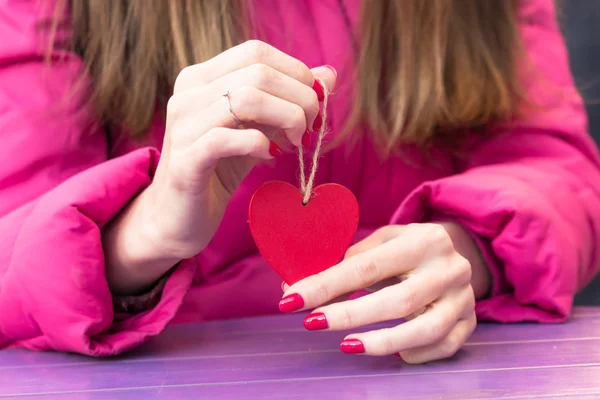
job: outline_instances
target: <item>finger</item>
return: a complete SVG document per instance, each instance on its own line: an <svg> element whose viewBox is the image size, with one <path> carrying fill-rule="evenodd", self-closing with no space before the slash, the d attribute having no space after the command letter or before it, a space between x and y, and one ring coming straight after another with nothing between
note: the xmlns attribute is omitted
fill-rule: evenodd
<svg viewBox="0 0 600 400"><path fill-rule="evenodd" d="M274 158L269 152L270 142L268 138L258 130L250 129L243 130L218 127L210 130L199 138L190 148L191 155L199 162L198 167L200 170L213 168L217 161L223 158L238 156L250 156L259 159L268 160Z"/></svg>
<svg viewBox="0 0 600 400"><path fill-rule="evenodd" d="M407 363L412 364L418 364L443 359L449 358L456 354L473 333L476 327L476 317L473 311L470 316L466 319L459 320L457 323L443 339L433 344L407 350L403 351L399 353L400 357Z"/></svg>
<svg viewBox="0 0 600 400"><path fill-rule="evenodd" d="M203 63L190 66L182 70L177 78L174 89L175 93L197 86L205 85L225 75L254 64L265 64L299 81L305 85L312 87L314 80L314 75L304 63L261 41L251 40L231 48L211 59Z"/></svg>
<svg viewBox="0 0 600 400"><path fill-rule="evenodd" d="M365 238L352 246L346 251L344 258L345 259L361 253L376 247L383 243L388 241L397 236L406 227L399 225L388 225L375 231Z"/></svg>
<svg viewBox="0 0 600 400"><path fill-rule="evenodd" d="M252 86L264 92L300 106L304 111L307 126L311 126L319 111L319 103L315 90L299 81L288 76L265 64L254 64L223 76L207 85L193 88L174 95L174 101L183 105L193 105L193 107L184 107L188 114L198 113L198 110L206 108L219 101L227 89L233 97L239 88L246 86ZM181 118L186 116L180 114Z"/></svg>
<svg viewBox="0 0 600 400"><path fill-rule="evenodd" d="M432 344L440 340L449 333L466 309L474 310L474 300L472 294L465 289L445 297L430 305L425 313L414 319L403 323L395 327L351 335L344 340L358 340L363 346L366 354L373 355L389 355Z"/></svg>
<svg viewBox="0 0 600 400"><path fill-rule="evenodd" d="M316 309L314 313L324 313L329 330L345 330L379 322L408 317L439 298L445 289L445 281L444 272L440 271L437 276L425 273L412 275L404 281L359 298L341 303L334 304Z"/></svg>
<svg viewBox="0 0 600 400"><path fill-rule="evenodd" d="M411 320L421 315L427 310L426 306L425 306L418 309L412 313L403 318L406 320Z"/></svg>
<svg viewBox="0 0 600 400"><path fill-rule="evenodd" d="M319 66L321 67L312 68L311 71L315 77L321 79L325 85L326 91L330 94L335 90L337 78L337 73L332 67L328 66Z"/></svg>
<svg viewBox="0 0 600 400"><path fill-rule="evenodd" d="M372 249L346 259L331 268L297 282L289 288L286 294L297 293L304 299L306 308L315 308L345 293L351 293L372 286L378 282L400 275L419 266L423 258L423 252L420 244L409 239L405 240L402 235Z"/></svg>
<svg viewBox="0 0 600 400"><path fill-rule="evenodd" d="M288 306L290 303L298 301L296 297L292 298L287 298L283 297L279 305L280 307L280 311L285 312L294 312L302 310L302 308L296 308ZM331 300L328 304L343 302L347 300L352 294L345 294L335 299ZM289 289L289 285L283 281L281 284L281 288L284 293Z"/></svg>
<svg viewBox="0 0 600 400"><path fill-rule="evenodd" d="M306 123L304 111L300 106L271 95L251 86L244 86L231 93L228 99L224 97L203 111L196 114L192 117L179 119L178 123L184 124L183 128L191 137L187 140L196 140L197 136L215 127L222 127L233 128L238 127L233 114L240 120L244 122L252 122L280 129L284 132L288 140L296 146L300 146L303 135L306 129ZM232 114L229 105L231 105Z"/></svg>

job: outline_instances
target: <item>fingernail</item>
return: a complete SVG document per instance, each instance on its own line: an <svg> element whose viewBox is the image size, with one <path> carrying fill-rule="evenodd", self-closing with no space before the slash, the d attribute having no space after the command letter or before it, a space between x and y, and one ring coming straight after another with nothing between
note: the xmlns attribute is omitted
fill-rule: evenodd
<svg viewBox="0 0 600 400"><path fill-rule="evenodd" d="M401 357L400 353L399 353L392 354L396 357L401 358Z"/></svg>
<svg viewBox="0 0 600 400"><path fill-rule="evenodd" d="M324 89L320 82L319 81L315 79L313 85L313 89L316 93L318 98L318 101L322 102L324 99L325 94L324 93Z"/></svg>
<svg viewBox="0 0 600 400"><path fill-rule="evenodd" d="M269 152L271 156L276 157L280 156L282 154L282 150L281 149L275 142L271 141L270 142Z"/></svg>
<svg viewBox="0 0 600 400"><path fill-rule="evenodd" d="M280 301L279 306L280 311L286 313L290 313L302 309L304 306L304 301L301 295L295 293L285 297Z"/></svg>
<svg viewBox="0 0 600 400"><path fill-rule="evenodd" d="M329 68L333 73L337 78L337 71L333 66L329 65L325 65L325 67Z"/></svg>
<svg viewBox="0 0 600 400"><path fill-rule="evenodd" d="M305 148L310 146L311 144L311 136L309 131L307 129L306 131L302 137L302 146L305 147Z"/></svg>
<svg viewBox="0 0 600 400"><path fill-rule="evenodd" d="M303 323L305 328L312 331L317 330L322 330L328 328L328 323L326 317L323 313L312 313L305 318Z"/></svg>
<svg viewBox="0 0 600 400"><path fill-rule="evenodd" d="M319 113L315 119L313 125L312 130L315 131L319 131L322 125L322 117L320 113Z"/></svg>
<svg viewBox="0 0 600 400"><path fill-rule="evenodd" d="M345 339L340 345L340 350L345 353L348 354L361 354L365 352L365 348L363 344L360 340L356 339Z"/></svg>

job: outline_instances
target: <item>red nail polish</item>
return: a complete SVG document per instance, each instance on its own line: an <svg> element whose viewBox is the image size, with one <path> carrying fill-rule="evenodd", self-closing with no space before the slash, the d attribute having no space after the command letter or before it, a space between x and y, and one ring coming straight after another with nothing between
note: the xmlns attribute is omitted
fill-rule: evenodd
<svg viewBox="0 0 600 400"><path fill-rule="evenodd" d="M287 296L282 299L279 304L279 308L281 312L288 313L296 311L302 309L304 306L304 301L300 294L295 293Z"/></svg>
<svg viewBox="0 0 600 400"><path fill-rule="evenodd" d="M275 142L271 141L270 142L269 152L271 156L276 157L280 156L282 154L282 150L281 149Z"/></svg>
<svg viewBox="0 0 600 400"><path fill-rule="evenodd" d="M315 79L313 85L313 89L316 93L318 98L318 101L322 102L324 99L325 94L324 93L324 89L320 82L319 81Z"/></svg>
<svg viewBox="0 0 600 400"><path fill-rule="evenodd" d="M305 147L305 148L310 146L311 144L311 138L310 133L308 130L303 134L302 139L302 146Z"/></svg>
<svg viewBox="0 0 600 400"><path fill-rule="evenodd" d="M400 353L399 353L392 354L396 357L401 358L401 357Z"/></svg>
<svg viewBox="0 0 600 400"><path fill-rule="evenodd" d="M333 66L329 65L325 65L325 67L329 68L333 73L337 78L337 71Z"/></svg>
<svg viewBox="0 0 600 400"><path fill-rule="evenodd" d="M348 354L361 354L365 352L365 348L363 344L360 340L356 339L345 339L340 345L340 350L345 353Z"/></svg>
<svg viewBox="0 0 600 400"><path fill-rule="evenodd" d="M319 113L315 119L312 127L313 131L319 131L322 125L322 117L320 113Z"/></svg>
<svg viewBox="0 0 600 400"><path fill-rule="evenodd" d="M305 318L303 323L305 328L312 331L315 330L322 330L328 328L328 323L326 317L323 313L312 313Z"/></svg>

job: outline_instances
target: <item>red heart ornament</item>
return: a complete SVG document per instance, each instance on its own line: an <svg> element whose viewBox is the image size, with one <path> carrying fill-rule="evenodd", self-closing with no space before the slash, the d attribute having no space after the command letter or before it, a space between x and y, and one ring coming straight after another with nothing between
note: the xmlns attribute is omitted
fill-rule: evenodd
<svg viewBox="0 0 600 400"><path fill-rule="evenodd" d="M302 205L302 196L298 188L286 182L278 181L270 181L260 186L252 196L249 207L249 222L252 235L259 250L268 263L285 282L290 285L306 277L322 271L338 263L353 240L358 225L359 213L358 201L350 190L338 184L328 183L313 188L311 198L307 205Z"/></svg>

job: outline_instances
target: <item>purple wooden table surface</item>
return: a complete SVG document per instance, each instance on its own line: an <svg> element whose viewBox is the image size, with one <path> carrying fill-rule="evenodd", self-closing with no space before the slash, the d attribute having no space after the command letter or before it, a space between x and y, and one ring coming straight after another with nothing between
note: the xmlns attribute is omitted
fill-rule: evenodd
<svg viewBox="0 0 600 400"><path fill-rule="evenodd" d="M70 354L38 353L20 350L0 351L0 398L28 397L78 399L238 399L367 399L371 400L404 399L600 399L600 308L577 308L568 323L557 325L503 325L481 324L467 345L451 360L416 366L405 365L396 357L347 356L339 352L338 346L345 333L337 332L307 332L301 327L301 315L280 316L176 326L127 355L109 359L95 359Z"/></svg>

